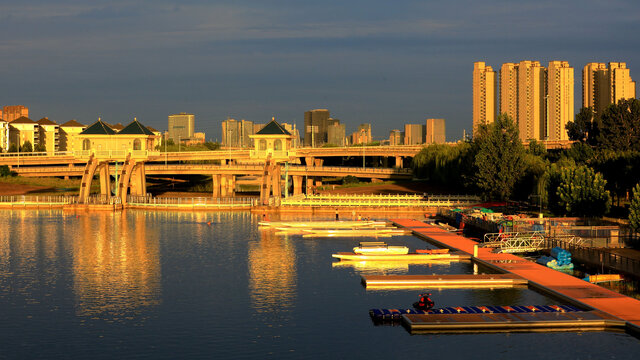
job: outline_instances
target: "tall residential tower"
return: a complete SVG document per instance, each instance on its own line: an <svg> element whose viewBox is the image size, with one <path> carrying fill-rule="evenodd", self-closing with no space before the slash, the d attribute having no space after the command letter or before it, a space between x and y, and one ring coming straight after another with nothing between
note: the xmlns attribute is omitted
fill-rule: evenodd
<svg viewBox="0 0 640 360"><path fill-rule="evenodd" d="M495 71L489 66L485 65L485 62L475 62L473 72L473 134L475 135L479 125L487 125L495 121L496 111L496 80Z"/></svg>
<svg viewBox="0 0 640 360"><path fill-rule="evenodd" d="M630 69L626 67L626 63L618 62L609 62L608 67L603 63L588 63L583 69L583 107L591 107L597 115L601 114L609 105L615 104L622 99L636 98L636 84L630 76Z"/></svg>

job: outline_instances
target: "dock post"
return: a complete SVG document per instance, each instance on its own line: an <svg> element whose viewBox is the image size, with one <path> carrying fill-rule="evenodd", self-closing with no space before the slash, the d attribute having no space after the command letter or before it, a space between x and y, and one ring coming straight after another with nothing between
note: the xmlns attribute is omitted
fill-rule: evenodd
<svg viewBox="0 0 640 360"><path fill-rule="evenodd" d="M478 246L476 243L473 248L473 257L478 257Z"/></svg>

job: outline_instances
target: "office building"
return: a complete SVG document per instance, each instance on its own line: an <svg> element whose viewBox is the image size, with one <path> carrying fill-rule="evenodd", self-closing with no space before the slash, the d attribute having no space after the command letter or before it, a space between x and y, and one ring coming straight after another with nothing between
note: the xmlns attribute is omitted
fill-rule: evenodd
<svg viewBox="0 0 640 360"><path fill-rule="evenodd" d="M443 144L446 142L445 125L445 119L436 119L430 118L426 120L425 135L425 144Z"/></svg>
<svg viewBox="0 0 640 360"><path fill-rule="evenodd" d="M344 124L340 124L339 121L331 121L331 123L327 129L327 143L338 146L346 146L346 127ZM332 120L334 119L329 119Z"/></svg>
<svg viewBox="0 0 640 360"><path fill-rule="evenodd" d="M168 115L168 128L169 138L174 140L176 142L192 138L194 133L195 119L195 115L186 113L179 113L179 114Z"/></svg>
<svg viewBox="0 0 640 360"><path fill-rule="evenodd" d="M255 134L255 128L253 122L242 119L243 120L236 120L230 118L222 122L222 146L232 147L247 148L253 146L252 138L250 136Z"/></svg>
<svg viewBox="0 0 640 360"><path fill-rule="evenodd" d="M314 110L306 111L304 114L304 146L311 147L321 147L327 140L327 131L330 115L329 110L325 109L316 109Z"/></svg>
<svg viewBox="0 0 640 360"><path fill-rule="evenodd" d="M600 115L609 105L618 103L621 99L628 99L636 97L636 83L632 79L630 75L630 69L622 62L609 62L608 67L603 63L588 63L583 69L583 107L591 107L596 115Z"/></svg>
<svg viewBox="0 0 640 360"><path fill-rule="evenodd" d="M425 125L417 124L405 124L404 129L404 145L416 145L425 143Z"/></svg>
<svg viewBox="0 0 640 360"><path fill-rule="evenodd" d="M574 69L565 61L550 61L547 70L547 102L546 106L547 118L544 136L540 138L554 141L563 140L568 140L568 134L566 128L567 123L574 120Z"/></svg>
<svg viewBox="0 0 640 360"><path fill-rule="evenodd" d="M403 145L404 143L404 133L397 129L395 129L390 131L389 136L389 144L390 146Z"/></svg>
<svg viewBox="0 0 640 360"><path fill-rule="evenodd" d="M473 123L473 133L475 134L479 125L487 125L495 121L496 111L496 79L495 72L490 66L486 66L484 62L475 62L473 72L473 115L472 119Z"/></svg>
<svg viewBox="0 0 640 360"><path fill-rule="evenodd" d="M28 108L22 105L16 105L12 106L4 106L2 113L2 119L8 122L11 122L19 118L23 117L28 118L29 114Z"/></svg>

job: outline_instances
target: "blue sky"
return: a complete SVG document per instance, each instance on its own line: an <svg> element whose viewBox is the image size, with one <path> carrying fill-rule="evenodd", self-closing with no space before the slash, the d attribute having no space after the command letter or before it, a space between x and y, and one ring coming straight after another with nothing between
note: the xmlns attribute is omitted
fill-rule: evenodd
<svg viewBox="0 0 640 360"><path fill-rule="evenodd" d="M502 63L524 60L566 60L575 68L575 108L581 107L581 68L588 62L627 61L633 78L640 81L640 2L633 0L530 1L516 0L459 1L355 0L311 2L287 0L235 1L93 0L0 0L0 105L27 105L34 120L46 116L60 124L73 118L87 125L102 117L106 122L127 124L135 116L143 123L164 131L169 113L186 112L196 113L196 128L207 133L207 139L220 139L220 122L229 117L263 123L272 118L302 126L304 110L327 107L333 116L345 123L350 133L361 123L372 123L374 139L388 138L389 131L406 123L423 123L427 117L446 118L448 140L455 140L471 128L471 89L473 61L484 61L498 70Z"/></svg>

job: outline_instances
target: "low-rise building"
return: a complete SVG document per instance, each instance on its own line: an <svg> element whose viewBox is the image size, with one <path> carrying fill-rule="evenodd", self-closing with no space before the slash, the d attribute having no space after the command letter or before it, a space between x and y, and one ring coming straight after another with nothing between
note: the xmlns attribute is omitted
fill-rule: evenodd
<svg viewBox="0 0 640 360"><path fill-rule="evenodd" d="M5 152L8 150L9 146L9 126L8 122L5 121L0 119L0 152Z"/></svg>
<svg viewBox="0 0 640 360"><path fill-rule="evenodd" d="M79 142L83 151L95 153L99 155L110 152L116 155L125 155L134 151L154 150L154 144L156 140L156 135L140 123L136 119L118 132L115 131L107 124L100 119L88 127L77 136Z"/></svg>
<svg viewBox="0 0 640 360"><path fill-rule="evenodd" d="M80 133L88 127L80 123L75 120L70 120L59 126L59 151L68 151L81 150L81 143L77 141Z"/></svg>
<svg viewBox="0 0 640 360"><path fill-rule="evenodd" d="M34 145L39 143L39 133L38 124L34 121L26 117L21 117L14 120L9 123L9 146L15 144L18 149L22 148L23 145L27 142L31 143L32 150Z"/></svg>
<svg viewBox="0 0 640 360"><path fill-rule="evenodd" d="M42 149L48 153L50 153L59 151L59 125L46 117L37 121L39 132L39 144Z"/></svg>

